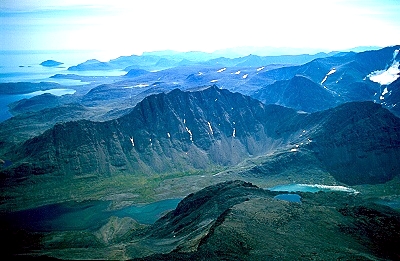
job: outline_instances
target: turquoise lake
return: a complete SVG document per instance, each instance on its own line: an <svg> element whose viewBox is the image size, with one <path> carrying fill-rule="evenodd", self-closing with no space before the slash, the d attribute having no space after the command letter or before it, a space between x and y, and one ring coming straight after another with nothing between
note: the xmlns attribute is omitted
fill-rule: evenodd
<svg viewBox="0 0 400 261"><path fill-rule="evenodd" d="M332 185L312 184L289 184L285 185L280 185L269 188L264 188L271 191L296 192L310 192L315 193L321 191L329 192L330 191L341 191L351 193L359 193L356 190L348 187L336 185Z"/></svg>

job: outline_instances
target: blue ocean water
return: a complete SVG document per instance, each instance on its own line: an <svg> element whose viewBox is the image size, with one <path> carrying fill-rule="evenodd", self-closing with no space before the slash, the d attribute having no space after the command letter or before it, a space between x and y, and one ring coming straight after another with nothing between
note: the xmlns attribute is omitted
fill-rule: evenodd
<svg viewBox="0 0 400 261"><path fill-rule="evenodd" d="M0 51L0 83L13 82L55 82L64 85L75 85L86 84L80 81L68 79L58 79L48 78L56 74L72 74L95 76L108 76L121 75L127 73L122 71L110 71L106 72L102 71L82 72L73 72L66 70L71 66L84 62L90 59L94 59L103 55L97 51L25 51L4 51ZM46 67L39 64L47 60L55 60L64 64L54 67Z"/></svg>
<svg viewBox="0 0 400 261"><path fill-rule="evenodd" d="M55 78L49 78L56 74L75 74L85 76L118 76L127 73L119 70L103 71L94 71L76 72L68 71L68 67L84 62L102 55L97 52L83 51L0 51L0 52L0 83L25 82L53 82L62 85L64 89L69 89L65 94L71 94L71 90L74 90L73 86L83 85L88 83L78 80ZM43 93L37 92L38 93L11 95L0 95L0 122L13 117L8 110L8 105L13 102L20 100L24 98L29 98ZM55 60L64 64L54 67L46 67L39 64L47 60ZM60 94L52 93L55 95L64 95Z"/></svg>
<svg viewBox="0 0 400 261"><path fill-rule="evenodd" d="M9 111L8 108L8 104L20 100L24 98L23 95L0 95L0 122L1 122L8 119L12 117L12 115Z"/></svg>
<svg viewBox="0 0 400 261"><path fill-rule="evenodd" d="M24 99L28 99L34 96L40 95L45 93L49 93L58 96L69 94L73 94L75 93L75 89L49 89L51 90L41 91L37 91L29 93L24 94L6 95L1 95L0 93L0 122L4 121L12 117L12 116L8 109L8 105L16 101Z"/></svg>

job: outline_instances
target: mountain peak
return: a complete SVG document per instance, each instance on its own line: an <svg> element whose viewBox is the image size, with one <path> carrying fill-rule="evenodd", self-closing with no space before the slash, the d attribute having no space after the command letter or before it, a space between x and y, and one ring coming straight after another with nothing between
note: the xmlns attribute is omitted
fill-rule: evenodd
<svg viewBox="0 0 400 261"><path fill-rule="evenodd" d="M117 119L103 122L79 121L60 124L22 145L12 159L15 164L10 171L18 171L20 167L26 169L25 174L54 172L61 175L111 175L115 173L156 173L181 172L191 170L208 170L222 166L232 166L250 157L260 156L280 150L290 148L299 142L315 154L337 180L350 184L374 183L390 180L400 167L400 162L381 163L388 157L399 157L400 138L397 133L400 125L400 120L379 105L371 102L349 103L326 111L309 114L296 113L295 110L276 105L266 105L255 99L211 85L194 91L173 90L168 93L161 93L148 96L140 102L127 114ZM306 91L310 92L310 96L323 87L299 75L296 79L306 83L301 86L291 86L289 81L282 81L279 86L284 88L282 95L295 95L300 92ZM364 165L368 166L368 176L356 171ZM309 129L311 134L298 136L298 132L306 133ZM386 149L380 153L380 148Z"/></svg>

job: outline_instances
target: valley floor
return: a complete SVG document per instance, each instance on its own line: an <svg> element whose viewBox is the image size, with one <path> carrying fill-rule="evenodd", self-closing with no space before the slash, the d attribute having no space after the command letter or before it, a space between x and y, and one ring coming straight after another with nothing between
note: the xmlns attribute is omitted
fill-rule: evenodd
<svg viewBox="0 0 400 261"><path fill-rule="evenodd" d="M137 177L130 175L120 175L101 179L90 177L63 183L63 186L53 186L52 182L43 182L40 178L28 180L25 185L12 187L3 192L3 198L7 198L1 206L3 214L12 211L34 208L44 205L67 202L83 202L93 200L99 200L105 202L110 202L108 209L119 209L140 203L148 203L170 198L183 198L210 185L237 179L245 180L254 184L261 188L269 188L277 185L288 184L311 184L340 185L328 173L314 172L314 176L308 173L307 178L300 173L294 173L264 177L250 176L248 170L257 165L257 159L249 160L234 168L214 171L208 173L204 172L172 174L164 177ZM4 225L2 229L5 235L10 236L10 243L14 244L24 238L22 245L6 246L3 253L20 254L26 253L30 256L39 256L44 255L64 259L127 259L144 256L156 253L168 253L171 249L158 246L145 244L138 239L132 239L132 233L136 235L147 229L149 225L141 224L127 216L123 218L113 216L100 227L68 231L36 232L30 232L21 230L11 231ZM358 197L371 202L376 202L390 206L395 209L400 210L400 179L396 178L391 181L381 185L360 185L352 187L360 192Z"/></svg>

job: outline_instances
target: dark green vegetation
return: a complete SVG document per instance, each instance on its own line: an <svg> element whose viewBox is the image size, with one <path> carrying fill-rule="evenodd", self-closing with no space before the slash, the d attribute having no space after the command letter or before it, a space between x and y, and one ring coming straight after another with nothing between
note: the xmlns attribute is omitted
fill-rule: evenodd
<svg viewBox="0 0 400 261"><path fill-rule="evenodd" d="M177 208L151 226L146 233L147 241L156 240L165 247L169 246L172 251L168 254L151 256L140 260L183 260L187 259L204 260L296 260L300 259L329 260L374 260L378 258L397 259L399 254L397 247L400 239L400 214L392 210L362 201L358 195L338 193L301 193L302 204L273 199L273 193L258 188L249 183L235 181L219 184L205 189L184 199Z"/></svg>
<svg viewBox="0 0 400 261"><path fill-rule="evenodd" d="M396 66L399 46L363 53L336 53L301 64L267 64L268 58L250 56L239 59L184 60L194 54L171 57L164 56L123 57L104 63L92 60L69 70L92 70L125 69L128 73L123 76L80 76L76 74L58 75L54 78L80 79L91 84L73 87L75 94L60 96L46 94L16 101L8 105L12 118L0 123L0 169L2 234L10 239L2 252L12 255L49 256L64 259L124 259L169 260L173 259L290 260L306 259L327 260L388 260L398 258L399 252L393 245L399 244L400 160L400 120L397 116L400 101L398 89L399 79L385 85L372 81L370 76ZM99 208L86 207L84 217L75 216L67 222L79 224L96 220L91 226L67 229L63 225L42 231L20 226L10 218L18 211L46 210L70 204L72 210L89 202L99 202ZM141 224L130 216L107 216L139 203L159 202L164 199L186 198L176 208L152 225ZM260 189L279 185L300 183L351 186L361 193L328 192L315 194L300 193L302 204L273 199L278 194ZM1 95L18 95L35 91L65 88L60 85L49 83L0 83ZM69 211L62 208L60 216ZM165 67L169 69L153 71Z"/></svg>
<svg viewBox="0 0 400 261"><path fill-rule="evenodd" d="M150 226L138 225L133 219L112 217L107 224L96 230L62 232L38 233L31 234L22 232L7 236L11 239L9 251L21 251L15 243L24 238L24 250L35 256L45 255L60 258L85 259L118 259L157 260L261 260L276 260L396 260L400 253L397 246L400 242L400 212L364 200L360 194L350 194L342 192L298 193L301 197L301 203L295 203L273 198L280 192L269 192L244 181L230 181L205 188L197 193L188 195L176 208Z"/></svg>

